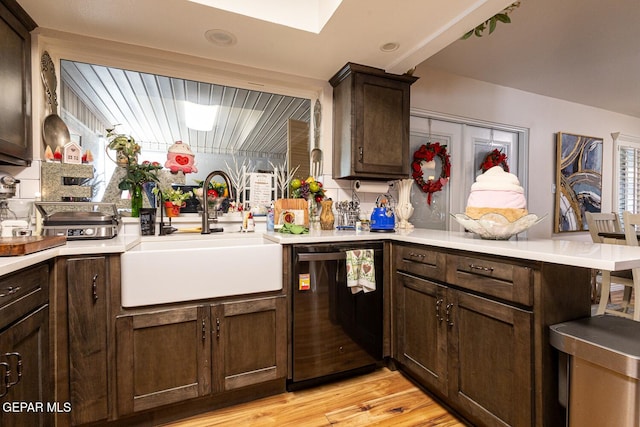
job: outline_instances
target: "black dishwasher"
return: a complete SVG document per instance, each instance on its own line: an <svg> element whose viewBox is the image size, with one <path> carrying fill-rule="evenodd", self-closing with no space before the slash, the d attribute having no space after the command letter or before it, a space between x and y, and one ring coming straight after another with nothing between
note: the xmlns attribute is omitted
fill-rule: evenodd
<svg viewBox="0 0 640 427"><path fill-rule="evenodd" d="M371 371L379 365L382 359L383 287L383 244L379 242L294 245L293 255L292 296L292 374L287 386L290 391L347 375ZM347 251L373 250L375 277L375 290L367 292L360 291L354 294L347 284Z"/></svg>

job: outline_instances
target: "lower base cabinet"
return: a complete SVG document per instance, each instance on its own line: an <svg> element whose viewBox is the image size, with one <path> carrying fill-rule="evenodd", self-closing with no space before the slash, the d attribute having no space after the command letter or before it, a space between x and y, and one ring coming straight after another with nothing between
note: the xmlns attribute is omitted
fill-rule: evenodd
<svg viewBox="0 0 640 427"><path fill-rule="evenodd" d="M211 317L215 330L212 348L214 364L213 377L216 391L227 391L280 378L285 378L287 374L287 345L286 302L284 297L277 297L246 301L223 303L211 307Z"/></svg>
<svg viewBox="0 0 640 427"><path fill-rule="evenodd" d="M11 386L7 387L6 381L0 388L0 403L3 407L0 411L0 425L5 427L16 426L42 426L53 425L52 413L57 409L50 408L54 403L50 390L50 380L48 337L48 325L49 307L45 305L23 318L0 334L0 362L4 364L0 370L4 380L8 380ZM21 408L20 404L43 405L42 407ZM11 371L11 375L5 379L7 369ZM5 404L9 405L10 410L6 410Z"/></svg>
<svg viewBox="0 0 640 427"><path fill-rule="evenodd" d="M533 402L532 379L533 375L532 354L532 313L475 295L458 290L427 280L402 273L396 273L397 359L405 369L473 421L482 425L531 425Z"/></svg>
<svg viewBox="0 0 640 427"><path fill-rule="evenodd" d="M209 317L205 306L196 306L122 316L116 319L117 351L117 366L118 414L123 415L210 394L211 390L210 375L211 371L210 336L210 328Z"/></svg>
<svg viewBox="0 0 640 427"><path fill-rule="evenodd" d="M0 426L49 426L54 424L53 416L58 408L54 396L51 365L52 357L49 346L49 315L50 263L44 262L0 277Z"/></svg>
<svg viewBox="0 0 640 427"><path fill-rule="evenodd" d="M87 256L60 260L61 265L66 265L67 281L66 299L68 315L67 320L69 358L68 356L70 401L73 409L70 413L71 425L78 425L107 419L109 414L108 399L108 363L107 340L108 319L107 304L107 287L110 282L108 274L109 257L104 256Z"/></svg>
<svg viewBox="0 0 640 427"><path fill-rule="evenodd" d="M99 254L63 257L56 258L54 270L54 283L51 294L53 338L54 358L54 378L57 402L71 406L71 410L55 412L56 425L78 425L108 420L110 412L109 381L109 289L119 287L119 255L105 255Z"/></svg>
<svg viewBox="0 0 640 427"><path fill-rule="evenodd" d="M140 312L133 314L120 316L116 319L118 415L120 416L259 383L286 376L286 305L284 296L254 299Z"/></svg>
<svg viewBox="0 0 640 427"><path fill-rule="evenodd" d="M392 356L400 368L471 423L478 426L500 426L557 427L564 425L566 410L561 406L558 393L558 357L548 340L550 325L590 315L590 270L546 262L530 261L407 243L393 243L392 248L393 347Z"/></svg>

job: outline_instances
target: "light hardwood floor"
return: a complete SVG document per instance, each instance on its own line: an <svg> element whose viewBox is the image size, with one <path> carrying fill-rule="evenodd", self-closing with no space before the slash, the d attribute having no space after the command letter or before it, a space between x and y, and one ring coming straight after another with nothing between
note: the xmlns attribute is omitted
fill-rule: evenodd
<svg viewBox="0 0 640 427"><path fill-rule="evenodd" d="M314 388L281 394L239 405L214 411L166 425L171 427L254 426L370 426L463 426L463 424L413 384L400 373L383 368L374 373L320 386Z"/></svg>

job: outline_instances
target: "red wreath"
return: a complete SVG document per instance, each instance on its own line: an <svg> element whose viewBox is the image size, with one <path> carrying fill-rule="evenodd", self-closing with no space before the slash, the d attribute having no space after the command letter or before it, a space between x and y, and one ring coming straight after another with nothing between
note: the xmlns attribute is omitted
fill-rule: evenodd
<svg viewBox="0 0 640 427"><path fill-rule="evenodd" d="M490 153L489 152L481 164L480 168L483 173L489 169L495 166L501 166L505 172L509 172L509 167L506 161L508 156L497 149L493 149Z"/></svg>
<svg viewBox="0 0 640 427"><path fill-rule="evenodd" d="M449 181L451 166L449 156L447 153L445 145L442 145L438 142L422 145L414 154L412 165L412 176L422 191L427 193L427 203L431 205L432 194L442 190L443 186ZM437 156L441 160L442 166L440 176L436 179L430 179L425 181L423 176L422 165L423 161L430 162Z"/></svg>

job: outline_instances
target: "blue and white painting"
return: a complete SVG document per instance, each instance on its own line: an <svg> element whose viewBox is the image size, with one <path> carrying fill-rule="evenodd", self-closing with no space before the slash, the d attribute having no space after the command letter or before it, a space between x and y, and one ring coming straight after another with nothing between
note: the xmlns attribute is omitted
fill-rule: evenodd
<svg viewBox="0 0 640 427"><path fill-rule="evenodd" d="M566 133L557 133L557 164L555 232L583 231L588 230L585 213L590 212L597 213L601 212L602 179L602 161L603 139Z"/></svg>

